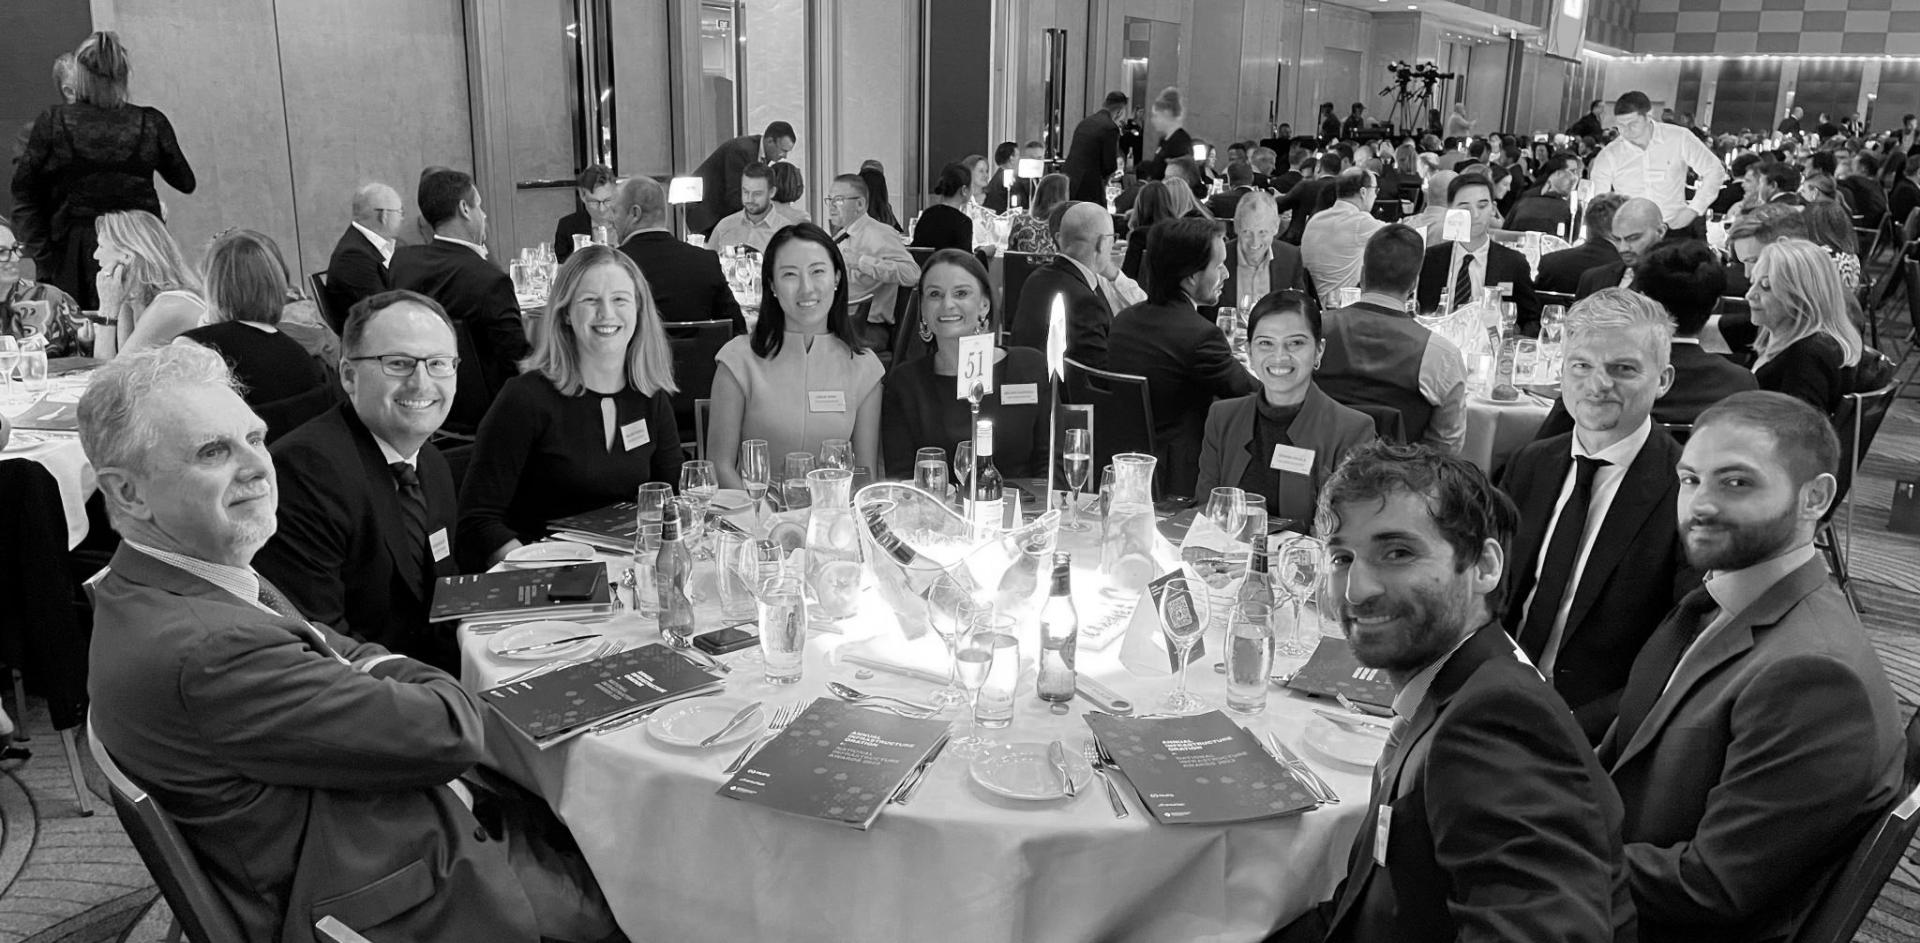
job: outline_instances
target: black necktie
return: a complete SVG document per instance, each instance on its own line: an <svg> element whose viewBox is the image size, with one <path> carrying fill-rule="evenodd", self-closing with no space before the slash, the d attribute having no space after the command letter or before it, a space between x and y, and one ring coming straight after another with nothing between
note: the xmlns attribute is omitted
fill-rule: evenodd
<svg viewBox="0 0 1920 943"><path fill-rule="evenodd" d="M427 515L423 489L414 466L410 462L393 462L390 466L398 485L398 494L403 511L408 544L423 569L429 569L428 563L431 559L427 550Z"/></svg>
<svg viewBox="0 0 1920 943"><path fill-rule="evenodd" d="M349 664L327 641L323 632L309 622L305 618L277 588L256 574L258 585L257 597L260 603L282 617L296 621L300 624L302 633L316 651L342 664Z"/></svg>
<svg viewBox="0 0 1920 943"><path fill-rule="evenodd" d="M1464 253L1462 258L1453 289L1452 305L1456 310L1469 304L1473 303L1472 290L1471 268L1474 257L1472 253Z"/></svg>
<svg viewBox="0 0 1920 943"><path fill-rule="evenodd" d="M1710 623L1707 614L1717 609L1717 604L1704 585L1688 593L1676 608L1648 639L1635 661L1622 694L1614 742L1616 751L1624 748L1655 705L1683 656L1705 625Z"/></svg>
<svg viewBox="0 0 1920 943"><path fill-rule="evenodd" d="M1576 468L1573 491L1557 518L1520 635L1521 646L1535 665L1539 664L1551 634L1554 619L1567 593L1574 589L1573 577L1580 543L1588 518L1595 475L1600 467L1612 463L1587 456L1575 456Z"/></svg>

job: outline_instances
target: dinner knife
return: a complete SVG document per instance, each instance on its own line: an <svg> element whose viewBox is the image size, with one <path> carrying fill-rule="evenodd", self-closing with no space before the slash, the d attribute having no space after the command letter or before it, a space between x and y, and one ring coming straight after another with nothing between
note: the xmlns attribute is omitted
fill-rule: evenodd
<svg viewBox="0 0 1920 943"><path fill-rule="evenodd" d="M585 634L567 638L507 649L494 653L502 656L519 654L547 649L588 640L598 639L603 637L599 634Z"/></svg>
<svg viewBox="0 0 1920 943"><path fill-rule="evenodd" d="M709 746L723 739L734 731L744 722L762 707L763 701L754 701L739 711L721 728L701 741L699 745L703 747Z"/></svg>
<svg viewBox="0 0 1920 943"><path fill-rule="evenodd" d="M927 772L944 749L950 738L943 736L929 752L926 758L915 771L912 781L904 786L894 800L896 804L905 804L911 800L924 780Z"/></svg>
<svg viewBox="0 0 1920 943"><path fill-rule="evenodd" d="M1056 739L1048 745L1048 757L1060 780L1063 793L1068 799L1077 796L1077 790L1068 767L1066 752L1062 741Z"/></svg>

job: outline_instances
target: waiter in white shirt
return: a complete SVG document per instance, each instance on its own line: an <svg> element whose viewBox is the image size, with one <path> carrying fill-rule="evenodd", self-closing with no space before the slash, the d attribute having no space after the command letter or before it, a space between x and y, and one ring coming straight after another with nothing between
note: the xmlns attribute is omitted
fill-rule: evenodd
<svg viewBox="0 0 1920 943"><path fill-rule="evenodd" d="M1704 218L1728 176L1725 166L1689 129L1660 123L1650 115L1651 102L1643 92L1631 91L1619 97L1614 108L1619 135L1594 158L1590 175L1595 193L1615 191L1631 197L1647 197L1659 206L1669 230L1693 230L1695 238L1704 238ZM1692 200L1686 198L1686 176L1689 169L1698 175Z"/></svg>

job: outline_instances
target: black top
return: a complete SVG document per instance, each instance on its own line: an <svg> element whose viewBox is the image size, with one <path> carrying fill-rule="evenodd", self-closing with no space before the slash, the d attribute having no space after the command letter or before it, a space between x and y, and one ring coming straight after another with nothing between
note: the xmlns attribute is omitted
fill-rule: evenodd
<svg viewBox="0 0 1920 943"><path fill-rule="evenodd" d="M1506 229L1517 231L1529 231L1558 234L1563 237L1568 233L1572 217L1571 207L1564 196L1537 194L1523 197L1516 202L1507 218Z"/></svg>
<svg viewBox="0 0 1920 943"><path fill-rule="evenodd" d="M884 465L888 478L912 480L915 452L922 447L940 447L951 453L957 442L971 437L970 405L955 396L954 377L935 374L932 354L893 367L884 380L881 431ZM1050 394L1043 353L1028 347L1006 347L995 371L995 392L983 398L980 417L995 420L995 466L1006 477L1045 477L1049 435L1048 408ZM1028 386L1034 395L1030 403L1011 405L1002 402L1012 386L1024 396Z"/></svg>
<svg viewBox="0 0 1920 943"><path fill-rule="evenodd" d="M973 220L964 212L944 203L937 203L928 207L921 215L915 226L910 246L919 248L940 249L948 248L970 251L972 247Z"/></svg>
<svg viewBox="0 0 1920 943"><path fill-rule="evenodd" d="M283 333L263 330L238 321L225 321L185 331L181 336L214 350L224 357L244 390L243 398L249 405L256 406L300 395L328 382L326 374L318 362L295 340Z"/></svg>
<svg viewBox="0 0 1920 943"><path fill-rule="evenodd" d="M1587 271L1619 261L1617 250L1608 241L1588 239L1565 250L1542 255L1540 263L1540 273L1535 285L1538 290L1572 294L1577 291L1581 279Z"/></svg>
<svg viewBox="0 0 1920 943"><path fill-rule="evenodd" d="M1302 405L1275 406L1267 403L1264 395L1256 395L1253 399L1255 406L1255 418L1251 454L1258 457L1271 456L1276 445L1283 444L1290 446L1294 444L1288 434L1289 428L1302 409ZM1250 461L1236 486L1249 493L1264 496L1269 502L1270 516L1299 519L1292 509L1282 509L1278 505L1281 475L1269 462Z"/></svg>
<svg viewBox="0 0 1920 943"><path fill-rule="evenodd" d="M1887 202L1892 221L1896 227L1904 226L1916 207L1920 207L1920 185L1916 185L1910 177L1901 176L1888 193Z"/></svg>
<svg viewBox="0 0 1920 943"><path fill-rule="evenodd" d="M504 383L518 372L518 363L531 349L523 327L515 289L507 272L465 245L436 238L422 245L398 247L390 265L391 287L419 292L437 300L454 323L461 361L455 400L445 428L463 433L475 429Z"/></svg>
<svg viewBox="0 0 1920 943"><path fill-rule="evenodd" d="M746 334L746 321L721 266L718 254L714 250L688 244L663 231L649 231L630 235L618 249L633 260L644 276L660 317L666 322L729 321L734 335Z"/></svg>
<svg viewBox="0 0 1920 943"><path fill-rule="evenodd" d="M384 260L377 247L355 226L349 225L331 253L327 271L324 314L336 334L343 329L345 320L352 306L365 298L392 288L391 277Z"/></svg>
<svg viewBox="0 0 1920 943"><path fill-rule="evenodd" d="M1843 352L1837 340L1825 333L1816 333L1793 343L1771 359L1755 368L1754 373L1760 389L1788 394L1800 398L1830 416L1836 414L1845 395L1853 390L1855 368L1842 365Z"/></svg>
<svg viewBox="0 0 1920 943"><path fill-rule="evenodd" d="M1877 227L1888 211L1889 205L1888 195L1878 182L1871 177L1857 176L1841 177L1837 182L1839 189L1846 195L1853 214L1861 218L1855 225L1861 228ZM1863 244L1862 250L1869 248Z"/></svg>
<svg viewBox="0 0 1920 943"><path fill-rule="evenodd" d="M578 208L557 220L552 246L556 261L563 264L574 251L574 235L592 236L592 220L584 208Z"/></svg>
<svg viewBox="0 0 1920 943"><path fill-rule="evenodd" d="M105 108L77 103L52 106L35 120L25 151L17 163L11 188L22 212L16 214L21 242L35 242L48 236L63 238L70 223L89 221L107 212L141 209L160 217L162 212L153 180L155 172L180 193L193 193L197 182L165 115L152 107L133 105Z"/></svg>
<svg viewBox="0 0 1920 943"><path fill-rule="evenodd" d="M1184 299L1163 306L1144 301L1119 313L1109 334L1108 371L1146 377L1154 425L1154 452L1160 460L1156 473L1165 484L1164 495L1193 495L1206 418L1214 399L1256 393L1261 385L1245 367L1235 360L1221 331Z"/></svg>
<svg viewBox="0 0 1920 943"><path fill-rule="evenodd" d="M1191 135L1183 128L1178 128L1161 139L1154 154L1141 163L1137 171L1141 179L1164 179L1167 164L1170 160L1192 157L1193 149Z"/></svg>
<svg viewBox="0 0 1920 943"><path fill-rule="evenodd" d="M557 518L633 499L640 484L654 480L677 486L683 456L670 394L663 391L647 396L628 388L610 396L589 392L573 396L562 395L542 373L527 373L509 380L479 427L471 463L461 490L457 554L464 571L484 569L488 557L511 540L529 541L547 533L547 523ZM614 403L616 427L612 445L607 445L601 402L610 399ZM649 440L628 450L623 431L642 421Z"/></svg>

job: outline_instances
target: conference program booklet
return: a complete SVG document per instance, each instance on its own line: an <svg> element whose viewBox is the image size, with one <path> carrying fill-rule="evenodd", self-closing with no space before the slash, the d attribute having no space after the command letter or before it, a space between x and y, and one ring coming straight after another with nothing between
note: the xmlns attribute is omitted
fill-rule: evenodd
<svg viewBox="0 0 1920 943"><path fill-rule="evenodd" d="M718 794L789 813L865 830L869 828L907 776L920 766L948 735L949 721L912 719L858 707L829 697L814 700L788 727L751 757L721 788Z"/></svg>
<svg viewBox="0 0 1920 943"><path fill-rule="evenodd" d="M1323 637L1308 659L1286 683L1288 688L1332 700L1338 694L1344 694L1352 701L1390 711L1395 691L1384 669L1369 668L1358 663L1345 639Z"/></svg>
<svg viewBox="0 0 1920 943"><path fill-rule="evenodd" d="M1254 735L1217 710L1191 717L1136 719L1097 713L1085 714L1086 721L1147 808L1161 824L1219 825L1290 816L1314 808L1317 802L1308 787L1264 750Z"/></svg>
<svg viewBox="0 0 1920 943"><path fill-rule="evenodd" d="M623 555L632 553L638 528L637 515L638 507L635 502L621 502L603 508L564 517L550 522L548 526L555 537L584 543L601 550Z"/></svg>
<svg viewBox="0 0 1920 943"><path fill-rule="evenodd" d="M571 738L606 720L676 700L720 691L722 682L663 644L655 643L480 692L482 696L511 726L542 749Z"/></svg>
<svg viewBox="0 0 1920 943"><path fill-rule="evenodd" d="M595 562L541 567L507 569L496 572L441 577L437 580L428 622L465 620L470 626L527 619L574 620L613 613L614 605L605 562Z"/></svg>

